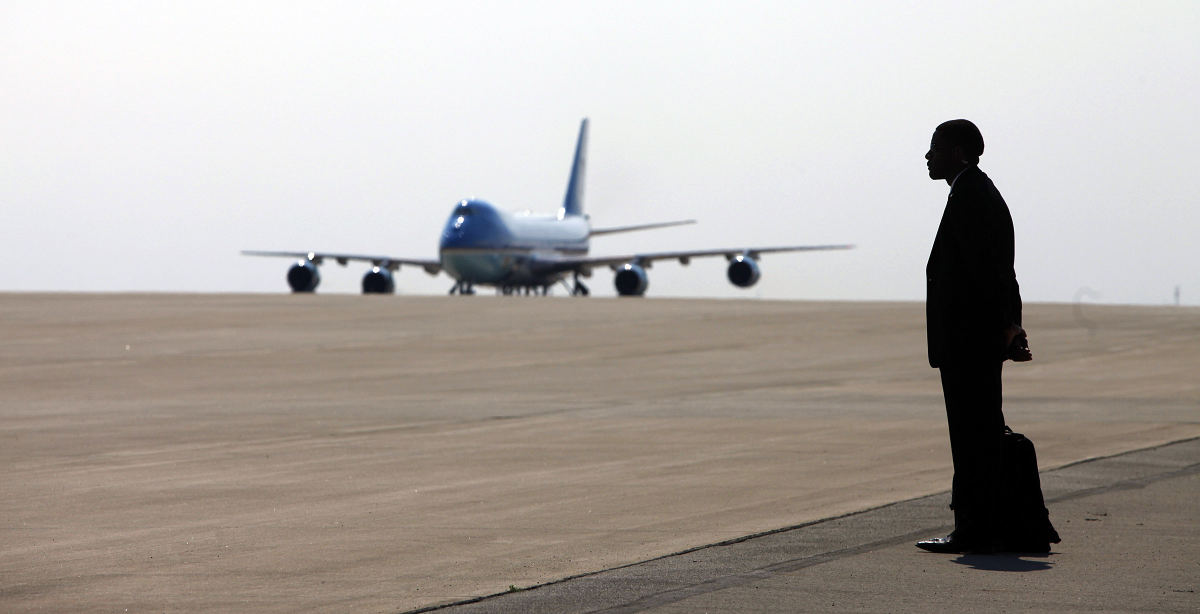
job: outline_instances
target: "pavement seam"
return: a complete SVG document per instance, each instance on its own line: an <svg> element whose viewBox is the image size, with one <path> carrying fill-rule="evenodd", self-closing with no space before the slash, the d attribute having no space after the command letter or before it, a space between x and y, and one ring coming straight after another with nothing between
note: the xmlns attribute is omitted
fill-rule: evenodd
<svg viewBox="0 0 1200 614"><path fill-rule="evenodd" d="M946 494L937 493L932 495L925 495L888 503L856 511L738 537L718 542L706 544L651 558L597 570L580 573L514 590L505 591L402 611L400 614L419 614L479 603L488 600L506 596L518 592L530 591L644 565L697 552L740 544L748 541L790 532L826 523L849 518L920 500ZM821 553L784 562L788 563L824 557L819 563L834 559L826 555L836 554L843 556L854 550L863 552L901 542L911 536L907 534L902 536L829 552ZM926 533L926 530L912 532L912 536ZM930 530L946 529L947 524ZM806 564L795 568L799 569L811 565ZM607 612L610 610L598 610L595 612Z"/></svg>
<svg viewBox="0 0 1200 614"><path fill-rule="evenodd" d="M925 536L950 529L950 524L911 532L898 536L781 562L751 570L719 577L689 586L644 596L627 604L596 610L589 610L586 614L628 614L681 601L693 597L769 578L777 574L794 572L809 567L901 544L913 542ZM1070 492L1046 499L1047 503L1060 502L1119 491L1140 489L1159 481L1200 473L1200 463L1195 463L1176 470L1158 473L1138 479L1123 480L1107 485ZM909 501L946 496L944 492L913 499ZM847 515L852 516L888 507L888 505ZM1163 446L1134 451L1146 452ZM827 521L821 520L810 524L819 524ZM1106 457L1110 458L1123 456L1119 454ZM1189 439L1172 443L1185 443ZM1075 466L1083 462L1066 465Z"/></svg>
<svg viewBox="0 0 1200 614"><path fill-rule="evenodd" d="M1052 503L1065 501L1118 491L1140 489L1156 482L1200 473L1200 463L1194 463L1175 470L1152 474L1141 478L1122 480L1106 485L1077 490L1046 498L1046 503ZM1192 440L1182 440L1181 443Z"/></svg>
<svg viewBox="0 0 1200 614"><path fill-rule="evenodd" d="M640 596L629 602L593 610L586 610L587 614L626 614L677 602L691 597L738 586L758 580L905 543L951 528L949 524L939 524L895 536L779 562L749 570L718 576L696 583ZM843 514L703 545L640 561L573 575L523 588L407 610L400 614L419 614L470 605L650 564L698 552L716 549L866 515L893 507L945 497L949 491L909 498ZM1181 467L1152 473L1136 478L1118 480L1109 484L1074 490L1045 498L1048 504L1093 496L1115 491L1139 489L1159 481L1200 473L1200 463L1192 463ZM1200 437L1190 437L1149 447L1075 461L1041 472L1043 476L1051 476L1075 468L1103 461L1152 452L1200 440Z"/></svg>
<svg viewBox="0 0 1200 614"><path fill-rule="evenodd" d="M765 580L781 573L789 573L849 556L853 556L915 540L926 535L930 532L923 529L902 535L827 552L819 553L776 563L748 571L722 576L696 584L644 596L629 603L597 610L590 610L585 614L627 614L684 600L693 597L746 584L754 581Z"/></svg>

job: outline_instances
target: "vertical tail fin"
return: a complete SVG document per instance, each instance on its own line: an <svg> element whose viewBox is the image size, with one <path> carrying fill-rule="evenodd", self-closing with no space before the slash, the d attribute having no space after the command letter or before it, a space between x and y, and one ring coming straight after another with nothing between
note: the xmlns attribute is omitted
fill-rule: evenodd
<svg viewBox="0 0 1200 614"><path fill-rule="evenodd" d="M581 123L573 164L563 205L558 214L559 219L569 216L583 214L584 179L586 172L586 159L588 119L584 118Z"/></svg>

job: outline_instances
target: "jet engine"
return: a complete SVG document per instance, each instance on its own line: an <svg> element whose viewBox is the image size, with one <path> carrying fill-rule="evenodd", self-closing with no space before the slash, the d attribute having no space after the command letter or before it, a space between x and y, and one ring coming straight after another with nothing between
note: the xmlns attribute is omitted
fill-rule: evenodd
<svg viewBox="0 0 1200 614"><path fill-rule="evenodd" d="M731 259L727 272L728 280L736 286L744 288L752 286L760 279L761 272L755 261L748 255L741 255Z"/></svg>
<svg viewBox="0 0 1200 614"><path fill-rule="evenodd" d="M317 265L310 260L300 260L289 269L287 275L287 281L289 285L294 293L312 293L320 283L320 276Z"/></svg>
<svg viewBox="0 0 1200 614"><path fill-rule="evenodd" d="M624 296L642 296L646 290L648 285L648 278L646 272L641 266L631 263L626 263L617 272L614 278L615 287L619 295Z"/></svg>
<svg viewBox="0 0 1200 614"><path fill-rule="evenodd" d="M394 293L395 286L393 276L391 272L388 268L378 266L374 266L364 276L362 280L362 290L363 294L390 294Z"/></svg>

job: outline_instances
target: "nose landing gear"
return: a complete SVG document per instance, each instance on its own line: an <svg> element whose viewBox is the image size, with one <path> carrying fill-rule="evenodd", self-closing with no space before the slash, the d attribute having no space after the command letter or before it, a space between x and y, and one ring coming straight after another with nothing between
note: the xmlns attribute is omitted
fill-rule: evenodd
<svg viewBox="0 0 1200 614"><path fill-rule="evenodd" d="M575 273L573 277L573 286L568 286L565 280L559 280L569 292L571 296L589 296L590 292L586 285L581 282L578 273Z"/></svg>
<svg viewBox="0 0 1200 614"><path fill-rule="evenodd" d="M573 276L574 286L572 289L572 295L577 296L589 296L590 292L586 285L585 285L580 281L580 277L578 271Z"/></svg>
<svg viewBox="0 0 1200 614"><path fill-rule="evenodd" d="M449 290L449 295L459 294L462 295L475 295L474 285L469 282L463 281L457 281L453 287Z"/></svg>

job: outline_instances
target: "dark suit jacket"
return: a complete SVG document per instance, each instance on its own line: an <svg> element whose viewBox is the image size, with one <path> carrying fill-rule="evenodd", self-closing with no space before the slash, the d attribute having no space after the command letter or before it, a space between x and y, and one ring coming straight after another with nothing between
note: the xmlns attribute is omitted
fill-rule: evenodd
<svg viewBox="0 0 1200 614"><path fill-rule="evenodd" d="M962 172L951 191L933 246L927 266L927 326L929 363L933 367L1002 362L1005 354L1004 331L1011 325L1021 323L1021 300L1013 266L1014 258L1013 224L1007 205L991 180L973 165Z"/></svg>

